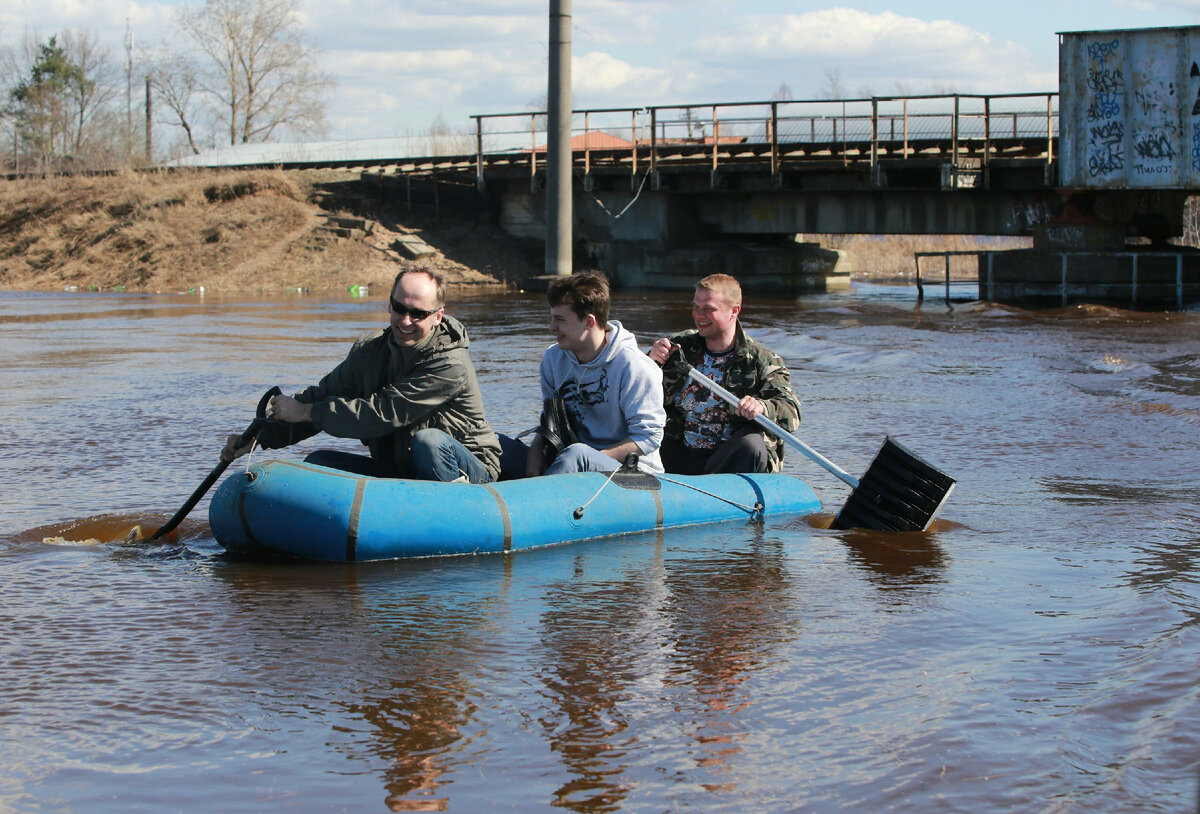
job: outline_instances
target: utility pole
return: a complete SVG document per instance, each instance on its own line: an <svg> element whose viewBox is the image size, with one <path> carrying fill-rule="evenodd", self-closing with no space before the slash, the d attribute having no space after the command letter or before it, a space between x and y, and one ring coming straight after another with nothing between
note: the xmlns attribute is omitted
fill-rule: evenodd
<svg viewBox="0 0 1200 814"><path fill-rule="evenodd" d="M152 164L152 108L151 85L151 78L148 74L145 78L145 160L147 165Z"/></svg>
<svg viewBox="0 0 1200 814"><path fill-rule="evenodd" d="M545 272L547 276L563 276L572 274L573 221L571 127L572 123L571 78L571 0L551 0L549 22L549 66L548 111L547 174L545 213L546 227Z"/></svg>
<svg viewBox="0 0 1200 814"><path fill-rule="evenodd" d="M126 55L125 66L127 83L126 92L126 133L125 140L127 147L127 158L132 158L132 76L132 56L134 40L129 17L126 21L125 46Z"/></svg>

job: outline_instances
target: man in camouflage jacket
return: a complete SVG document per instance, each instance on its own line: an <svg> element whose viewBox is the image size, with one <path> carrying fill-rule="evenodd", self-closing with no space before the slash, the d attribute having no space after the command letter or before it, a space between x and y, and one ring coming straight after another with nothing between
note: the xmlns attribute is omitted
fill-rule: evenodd
<svg viewBox="0 0 1200 814"><path fill-rule="evenodd" d="M767 432L753 420L761 414L790 432L800 426L801 404L790 383L790 374L782 358L745 333L738 319L741 309L741 289L736 279L723 273L704 278L697 284L692 307L696 329L656 340L648 355L664 367L664 392L667 420L661 454L665 471L680 474L706 474L718 472L779 472L785 443ZM686 367L677 361L681 359L741 398L736 411L686 375Z"/></svg>

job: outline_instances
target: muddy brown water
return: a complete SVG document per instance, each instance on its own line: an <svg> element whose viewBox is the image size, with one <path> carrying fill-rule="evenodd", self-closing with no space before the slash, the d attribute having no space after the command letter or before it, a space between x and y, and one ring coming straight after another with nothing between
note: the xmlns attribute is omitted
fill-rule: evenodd
<svg viewBox="0 0 1200 814"><path fill-rule="evenodd" d="M495 556L352 565L256 563L226 559L206 526L207 498L164 545L114 543L135 523L156 529L212 469L224 435L244 427L264 389L310 384L343 356L353 339L385 322L384 300L213 301L184 296L0 293L0 468L5 494L0 510L0 810L20 812L514 810L633 811L1195 811L1200 770L1200 312L1145 314L1095 307L1033 313L988 303L914 304L911 290L861 286L844 295L746 303L745 324L789 361L805 407L804 439L856 475L889 433L960 480L934 531L922 534L839 533L822 528L849 492L840 481L792 453L786 470L811 482L826 506L817 518L689 529ZM518 432L536 419L536 361L549 342L542 299L518 294L454 301L448 309L468 323L490 415L498 430ZM689 323L685 297L620 295L613 310L643 343Z"/></svg>

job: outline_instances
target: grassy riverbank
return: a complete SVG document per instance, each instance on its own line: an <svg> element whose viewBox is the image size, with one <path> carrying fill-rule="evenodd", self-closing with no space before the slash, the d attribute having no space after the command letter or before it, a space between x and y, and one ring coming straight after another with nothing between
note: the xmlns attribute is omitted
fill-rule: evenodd
<svg viewBox="0 0 1200 814"><path fill-rule="evenodd" d="M108 176L0 181L0 287L23 290L59 290L67 288L162 292L184 291L202 286L211 293L276 293L303 288L315 293L341 292L356 284L386 289L401 264L418 263L438 268L453 285L494 286L535 273L542 259L494 226L417 216L403 218L390 211L357 212L352 192L358 184L356 172L189 171L165 173L124 173ZM416 262L398 253L397 239L416 233L437 252ZM361 228L345 229L338 216L357 217Z"/></svg>
<svg viewBox="0 0 1200 814"><path fill-rule="evenodd" d="M403 263L437 267L452 284L473 287L501 286L541 273L544 264L541 246L515 239L496 226L366 203L358 195L358 173L346 171L185 171L153 173L124 172L107 176L0 181L0 288L22 290L92 289L161 292L185 291L203 286L208 293L276 293L303 288L315 293L343 292L355 285L384 289ZM909 280L914 276L913 252L1020 247L1028 243L1016 239L895 236L804 236L808 239L842 251L855 279ZM399 238L417 235L434 253L414 261L399 252ZM974 276L974 260L956 257L951 264L956 276ZM922 268L941 275L939 259ZM358 228L345 228L342 218L359 220Z"/></svg>

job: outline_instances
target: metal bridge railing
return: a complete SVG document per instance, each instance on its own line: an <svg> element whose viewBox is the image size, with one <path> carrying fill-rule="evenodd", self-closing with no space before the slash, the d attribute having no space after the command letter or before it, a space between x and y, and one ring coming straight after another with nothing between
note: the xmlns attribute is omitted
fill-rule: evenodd
<svg viewBox="0 0 1200 814"><path fill-rule="evenodd" d="M1056 92L1018 94L954 94L831 100L723 102L710 104L588 109L572 111L572 147L586 177L599 165L627 166L632 177L643 171L655 172L664 161L705 162L715 172L724 162L768 161L773 175L787 162L813 160L867 161L873 166L884 158L904 160L930 153L946 156L956 168L969 153L979 163L1010 154L1052 163L1058 128L1058 96ZM527 162L531 177L546 163L546 112L528 112L474 115L477 176L481 182L485 164Z"/></svg>
<svg viewBox="0 0 1200 814"><path fill-rule="evenodd" d="M1073 301L1092 301L1098 290L1103 291L1105 301L1127 301L1131 309L1145 303L1173 304L1180 311L1190 296L1194 296L1196 284L1185 280L1184 251L1058 251L1053 258L1060 266L1055 278L1047 276L1006 277L998 281L992 267L994 258L1007 252L982 249L978 250L932 251L914 252L918 303L925 299L925 287L936 284L931 276L922 274L922 259L940 257L942 261L944 301L951 304L951 286L972 286L976 292L971 298L996 299L996 289L1018 291L1023 298L1057 299L1063 308ZM1111 261L1115 258L1128 261L1128 273L1117 271L1098 278L1095 269L1083 264L1096 260ZM975 277L952 275L951 257L973 257L975 261ZM1161 262L1157 268L1143 269L1146 264L1154 264L1156 260L1169 264L1170 270L1165 272Z"/></svg>

